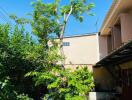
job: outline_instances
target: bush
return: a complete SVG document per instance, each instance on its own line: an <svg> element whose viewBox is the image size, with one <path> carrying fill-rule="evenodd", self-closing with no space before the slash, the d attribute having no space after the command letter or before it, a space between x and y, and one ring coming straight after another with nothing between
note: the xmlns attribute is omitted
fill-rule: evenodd
<svg viewBox="0 0 132 100"><path fill-rule="evenodd" d="M87 99L87 96L89 92L93 89L94 85L93 80L92 73L88 71L87 67L82 67L84 68L79 67L74 71L72 71L69 69L62 70L57 68L53 68L51 71L47 72L31 72L26 75L27 76L34 76L34 80L36 81L36 85L39 85L46 84L48 89L48 94L44 95L44 100L50 100L48 99L55 100L83 100Z"/></svg>
<svg viewBox="0 0 132 100"><path fill-rule="evenodd" d="M16 93L18 92L14 90L16 88L12 85L11 85L10 81L7 79L6 79L2 82L1 80L0 83L0 100L34 100L30 98L29 99L28 95L20 94Z"/></svg>
<svg viewBox="0 0 132 100"><path fill-rule="evenodd" d="M3 100L15 100L17 96L18 95L22 93L27 94L28 94L32 97L33 97L32 94L34 93L35 87L31 79L32 78L25 78L24 76L27 72L32 71L38 67L39 67L39 64L36 62L34 60L36 56L33 59L33 56L31 56L31 51L35 49L34 48L36 49L37 45L31 38L29 34L25 32L24 27L18 27L17 25L12 28L7 24L3 25L0 25L0 86L1 84L0 98ZM7 99L4 99L5 98Z"/></svg>

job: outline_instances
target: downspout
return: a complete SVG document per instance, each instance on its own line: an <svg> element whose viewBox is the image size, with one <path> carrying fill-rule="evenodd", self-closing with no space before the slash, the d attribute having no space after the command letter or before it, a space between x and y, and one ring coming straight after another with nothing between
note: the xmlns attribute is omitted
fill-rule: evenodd
<svg viewBox="0 0 132 100"><path fill-rule="evenodd" d="M99 33L96 34L97 42L97 63L100 59L100 55L99 44Z"/></svg>

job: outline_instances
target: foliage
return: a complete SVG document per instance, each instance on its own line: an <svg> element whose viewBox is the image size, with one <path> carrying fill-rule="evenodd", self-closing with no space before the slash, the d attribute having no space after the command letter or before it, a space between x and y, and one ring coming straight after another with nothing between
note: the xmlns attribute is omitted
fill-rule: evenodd
<svg viewBox="0 0 132 100"><path fill-rule="evenodd" d="M18 100L33 100L33 99L28 97L28 95L21 94L16 97L17 99Z"/></svg>
<svg viewBox="0 0 132 100"><path fill-rule="evenodd" d="M22 94L19 95L14 89L14 86L12 85L11 84L9 80L7 79L6 79L2 82L1 80L0 83L0 100L33 100L26 95Z"/></svg>
<svg viewBox="0 0 132 100"><path fill-rule="evenodd" d="M6 80L2 81L4 82L0 81L0 100L5 100L14 99L15 100L16 99L16 95L17 95L15 91L13 89L12 91L12 86L10 84L8 80Z"/></svg>
<svg viewBox="0 0 132 100"><path fill-rule="evenodd" d="M49 35L53 35L57 37L59 41L58 45L61 56L64 58L63 47L63 40L66 26L70 17L72 16L77 20L81 22L83 21L83 17L86 12L88 15L92 15L92 13L90 13L90 11L94 6L94 4L92 3L87 3L87 0L68 0L68 3L66 5L62 5L60 4L61 0L55 0L54 2L50 3L43 3L42 0L37 0L37 2L33 2L32 4L34 8L34 10L32 14L31 15L33 19L31 20L32 32L40 38L38 39L42 42L40 43L44 42L45 44L49 41L48 40Z"/></svg>
<svg viewBox="0 0 132 100"><path fill-rule="evenodd" d="M81 22L83 21L83 15L84 13L91 14L90 11L94 6L94 4L92 3L87 4L86 0L69 0L69 3L66 5L60 5L60 1L62 0L55 0L55 2L49 3L43 3L42 0L37 0L37 2L33 2L34 12L30 15L32 15L33 19L31 22L31 24L33 28L33 33L38 35L41 39L43 36L43 38L47 35L52 34L50 33L55 33L58 37L59 39L61 34L64 34L64 31L62 28L62 27L66 27L66 24L70 16L72 16L74 17ZM62 31L63 31L63 33L61 33Z"/></svg>
<svg viewBox="0 0 132 100"><path fill-rule="evenodd" d="M74 71L73 71L70 69L65 69L65 71L60 69L54 68L50 71L46 73L42 72L31 72L26 75L27 76L34 76L34 80L36 81L36 85L48 84L47 85L49 91L48 94L45 95L44 99L47 100L51 99L52 100L64 100L62 99L69 100L86 100L87 98L88 93L91 91L94 86L93 80L92 73L88 71L87 67L82 67L84 68L79 67Z"/></svg>
<svg viewBox="0 0 132 100"><path fill-rule="evenodd" d="M69 0L69 3L66 5L60 5L60 0L56 0L52 3L44 3L40 0L33 3L34 10L32 14L32 19L28 20L24 18L19 18L14 15L9 16L15 21L16 25L12 27L8 24L2 25L0 23L0 99L5 100L31 100L30 98L41 100L39 99L44 95L44 99L63 100L63 99L70 100L82 100L86 99L88 93L94 86L93 82L92 75L86 68L79 68L74 71L68 69L64 69L57 63L63 60L63 47L62 43L66 25L70 16L73 16L76 20L83 21L83 14L86 13L90 14L90 10L94 7L94 3L87 4L86 0ZM32 31L34 35L38 38L38 42L34 41L29 33L25 31L24 24L31 22ZM52 38L55 36L58 38L59 42L54 38ZM59 51L61 54L60 56ZM26 78L25 76L26 73Z"/></svg>
<svg viewBox="0 0 132 100"><path fill-rule="evenodd" d="M76 98L85 99L89 91L94 87L92 78L92 74L87 70L87 68L78 69L72 72L71 70L60 68L62 67L58 65L59 60L65 61L61 59L61 57L63 58L64 58L63 47L63 40L66 26L70 17L72 16L78 21L82 22L83 20L83 16L86 12L88 15L92 15L89 11L94 7L94 3L89 3L88 4L86 0L69 0L67 4L66 5L62 5L60 4L61 0L55 0L54 2L50 3L45 3L41 1L43 0L37 0L37 2L33 2L34 11L31 15L32 17L31 24L32 28L32 32L39 38L39 42L45 45L44 47L49 52L50 48L48 44L48 43L51 38L51 36L56 36L58 42L56 42L56 39L54 40L52 47L59 49L59 50L53 58L53 59L57 57L59 52L60 54L61 56L60 59L58 59L54 62L51 61L49 68L45 69L42 71L34 71L27 74L26 76L32 76L37 86L40 85L46 85L48 89L48 93L49 94L45 95L45 99L61 99L78 99ZM54 53L51 53L50 57L52 57ZM50 50L53 51L54 49ZM64 64L63 61L62 64Z"/></svg>
<svg viewBox="0 0 132 100"><path fill-rule="evenodd" d="M6 24L4 25L0 25L0 68L0 80L1 84L5 84L6 82L7 81L7 83L11 83L9 85L7 84L6 88L1 88L1 92L0 95L1 99L6 100L9 98L15 100L14 98L20 94L25 94L29 94L30 97L35 98L39 98L43 95L42 93L40 94L41 91L38 90L41 88L41 86L37 87L34 86L34 83L30 77L26 78L23 76L27 73L31 71L44 71L53 65L53 61L54 63L57 62L59 58L60 60L60 56L57 55L57 51L58 53L56 46L53 46L49 49L45 49L44 46L45 48L44 44L38 43L34 41L33 40L29 34L30 33L25 32L24 26L18 27L18 25L15 25L14 28L10 27L10 25ZM19 98L24 96L22 95L20 95ZM8 81L5 79L7 79L8 76ZM43 85L43 87L47 87L45 86ZM46 93L46 88L45 91Z"/></svg>
<svg viewBox="0 0 132 100"><path fill-rule="evenodd" d="M0 80L2 83L0 84L4 84L9 83L9 85L7 84L5 88L0 88L2 89L1 92L3 91L4 95L3 97L6 97L10 97L9 95L16 94L15 93L15 91L19 93L27 93L25 94L32 92L33 94L34 90L31 90L35 88L32 81L31 82L31 78L25 78L24 75L28 72L38 68L41 64L38 62L34 60L38 58L37 57L34 53L34 55L30 55L32 54L32 50L36 49L38 46L30 37L28 33L26 33L23 27L19 28L17 25L13 28L12 28L7 24L5 25L0 25L0 62ZM14 89L10 89L10 87L12 88ZM3 96L1 96L0 95L1 99L2 97ZM38 67L35 67L37 66L38 64ZM15 97L15 96L11 96L13 97ZM9 92L12 91L11 93ZM8 77L8 81L7 79ZM36 53L37 55L37 52ZM3 99L4 100L4 98Z"/></svg>

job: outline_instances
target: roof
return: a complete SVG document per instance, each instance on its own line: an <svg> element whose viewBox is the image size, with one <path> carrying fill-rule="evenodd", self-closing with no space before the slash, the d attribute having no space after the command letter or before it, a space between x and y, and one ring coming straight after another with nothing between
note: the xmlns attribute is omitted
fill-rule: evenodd
<svg viewBox="0 0 132 100"><path fill-rule="evenodd" d="M103 29L104 31L105 26L107 23L107 22L110 17L111 16L113 16L111 14L113 11L116 5L118 0L114 0L107 14L101 27L100 31L102 34Z"/></svg>
<svg viewBox="0 0 132 100"><path fill-rule="evenodd" d="M78 35L66 36L63 38L70 38L81 37L90 36L97 35L97 32L92 32L94 33L89 33Z"/></svg>
<svg viewBox="0 0 132 100"><path fill-rule="evenodd" d="M107 66L120 64L130 60L132 60L132 41L129 42L124 45L123 45L119 48L115 50L107 56L98 62L96 64L94 67L99 67L103 66L107 67Z"/></svg>
<svg viewBox="0 0 132 100"><path fill-rule="evenodd" d="M111 27L113 26L119 17L121 13L127 13L125 12L129 11L130 8L132 8L132 0L113 0L112 6L110 8L105 18L101 28L100 30L101 34L99 35L108 35L109 32Z"/></svg>

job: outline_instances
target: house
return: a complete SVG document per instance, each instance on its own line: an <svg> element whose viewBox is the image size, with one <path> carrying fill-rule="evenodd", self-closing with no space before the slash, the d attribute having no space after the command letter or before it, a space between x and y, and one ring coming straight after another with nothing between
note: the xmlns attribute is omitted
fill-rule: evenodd
<svg viewBox="0 0 132 100"><path fill-rule="evenodd" d="M63 48L64 54L66 58L65 63L65 67L68 67L74 69L78 66L88 66L89 70L93 71L92 70L92 66L99 60L99 52L98 41L98 37L97 33L91 33L89 34L78 35L72 36L64 37L63 42Z"/></svg>
<svg viewBox="0 0 132 100"><path fill-rule="evenodd" d="M90 94L91 99L89 100L108 100L114 99L114 100L118 98L118 100L130 100L132 91L132 0L114 0L113 3L108 12L103 23L99 33L95 34L77 35L78 36L65 37L63 41L63 45L64 53L66 57L65 64L66 67L70 67L74 68L77 66L87 65L92 72L93 70L95 85L95 92L91 93Z"/></svg>
<svg viewBox="0 0 132 100"><path fill-rule="evenodd" d="M131 92L132 94L132 0L115 0L112 5L108 13L100 30L99 37L98 35L99 45L99 60L94 67L94 75L96 87L96 91L101 92L107 92L111 93L118 98L122 100L130 100L130 98L132 98Z"/></svg>

